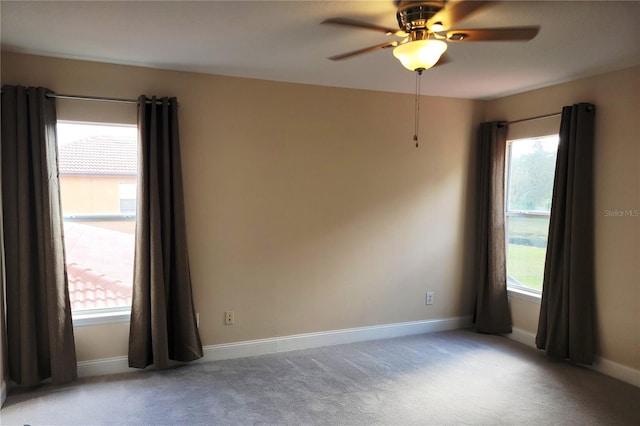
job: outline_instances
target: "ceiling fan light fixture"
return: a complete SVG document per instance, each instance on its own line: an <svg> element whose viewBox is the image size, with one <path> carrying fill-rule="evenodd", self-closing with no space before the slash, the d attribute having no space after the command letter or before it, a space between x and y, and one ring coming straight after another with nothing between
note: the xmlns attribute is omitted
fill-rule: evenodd
<svg viewBox="0 0 640 426"><path fill-rule="evenodd" d="M445 29L444 25L440 22L434 22L429 28L430 31L434 33L444 31Z"/></svg>
<svg viewBox="0 0 640 426"><path fill-rule="evenodd" d="M403 66L411 71L424 70L433 67L438 61L447 48L447 44L443 41L431 39L425 40L417 40L402 44L394 48L393 55L401 62Z"/></svg>

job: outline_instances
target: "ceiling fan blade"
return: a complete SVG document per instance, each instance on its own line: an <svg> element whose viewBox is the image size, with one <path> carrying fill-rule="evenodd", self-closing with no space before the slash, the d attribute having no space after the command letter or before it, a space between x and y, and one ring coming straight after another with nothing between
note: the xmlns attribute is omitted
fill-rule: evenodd
<svg viewBox="0 0 640 426"><path fill-rule="evenodd" d="M537 26L531 26L527 27L516 27L496 28L460 30L454 30L438 33L440 35L446 36L447 40L451 42L468 41L527 41L533 39L538 33L541 27Z"/></svg>
<svg viewBox="0 0 640 426"><path fill-rule="evenodd" d="M466 1L462 0L455 3L451 2L441 10L434 15L429 21L429 26L435 23L440 22L445 30L450 28L459 22L465 19L469 16L483 8L484 8L496 2L494 1Z"/></svg>
<svg viewBox="0 0 640 426"><path fill-rule="evenodd" d="M349 52L333 56L327 59L334 60L340 60L352 57L358 55L375 51L390 47L394 47L400 44L396 41L389 42L380 44Z"/></svg>
<svg viewBox="0 0 640 426"><path fill-rule="evenodd" d="M339 25L363 29L373 30L379 32L381 32L387 35L395 35L401 37L406 37L407 34L405 32L398 29L389 28L373 24L352 19L348 18L329 18L321 22L324 24L330 24Z"/></svg>

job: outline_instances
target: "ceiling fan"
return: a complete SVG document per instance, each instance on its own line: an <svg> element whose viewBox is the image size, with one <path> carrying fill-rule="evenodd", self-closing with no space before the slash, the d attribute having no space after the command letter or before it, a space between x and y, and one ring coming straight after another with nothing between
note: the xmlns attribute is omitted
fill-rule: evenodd
<svg viewBox="0 0 640 426"><path fill-rule="evenodd" d="M459 22L496 1L454 1L450 0L430 1L394 0L397 10L396 15L399 29L389 28L348 18L328 18L322 24L332 24L380 32L400 39L333 56L327 59L340 60L362 54L393 47L393 53L406 69L420 73L426 69L449 62L444 54L447 49L447 43L482 41L527 41L532 39L538 34L540 27L535 26L471 29L451 29Z"/></svg>

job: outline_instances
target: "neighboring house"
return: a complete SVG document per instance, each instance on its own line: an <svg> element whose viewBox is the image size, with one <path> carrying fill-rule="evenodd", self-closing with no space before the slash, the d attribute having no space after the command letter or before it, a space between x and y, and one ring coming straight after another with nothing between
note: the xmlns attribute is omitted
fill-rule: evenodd
<svg viewBox="0 0 640 426"><path fill-rule="evenodd" d="M65 245L69 288L72 310L93 309L131 305L135 219L136 149L136 138L96 136L61 144L59 151L59 165L62 205L65 218Z"/></svg>
<svg viewBox="0 0 640 426"><path fill-rule="evenodd" d="M94 136L63 144L59 149L59 168L63 211L66 216L110 215L135 214L135 189L137 162L136 148L136 139L116 138L105 136Z"/></svg>

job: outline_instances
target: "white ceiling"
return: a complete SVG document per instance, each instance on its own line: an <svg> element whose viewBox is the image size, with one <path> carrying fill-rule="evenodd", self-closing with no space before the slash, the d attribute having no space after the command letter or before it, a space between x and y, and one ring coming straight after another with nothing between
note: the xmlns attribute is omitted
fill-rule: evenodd
<svg viewBox="0 0 640 426"><path fill-rule="evenodd" d="M375 32L319 24L328 17L349 17L389 27L397 27L393 1L166 1L162 2L120 1L43 2L2 0L0 4L2 50L167 69L330 86L412 93L415 85L414 74L404 69L388 49L337 62L326 60L329 56L388 41L387 36ZM447 53L452 62L427 71L422 77L422 93L427 95L482 99L489 99L546 86L577 78L640 64L640 1L512 1L496 2L453 28L467 28L541 25L540 34L530 42L483 42L450 44Z"/></svg>

